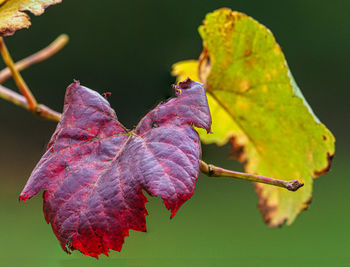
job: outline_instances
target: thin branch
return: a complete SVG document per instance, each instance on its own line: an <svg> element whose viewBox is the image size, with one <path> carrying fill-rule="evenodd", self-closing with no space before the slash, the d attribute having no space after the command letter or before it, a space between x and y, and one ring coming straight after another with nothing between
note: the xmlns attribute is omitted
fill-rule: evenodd
<svg viewBox="0 0 350 267"><path fill-rule="evenodd" d="M39 63L49 58L58 52L68 43L69 39L68 35L64 34L61 34L60 36L55 39L52 43L43 49L34 54L15 63L15 68L19 71L21 71L31 66L32 65ZM8 79L12 76L12 74L10 68L6 68L0 71L0 84L2 84Z"/></svg>
<svg viewBox="0 0 350 267"><path fill-rule="evenodd" d="M0 86L0 98L2 98L6 100L15 104L16 105L31 111L31 110L25 97L1 85ZM45 119L59 122L60 120L61 114L53 110L46 106L41 104L37 104L36 108L34 113L39 116Z"/></svg>
<svg viewBox="0 0 350 267"><path fill-rule="evenodd" d="M6 65L8 66L12 73L12 75L17 86L22 94L26 99L28 103L29 109L30 111L35 112L37 106L37 102L26 83L25 82L19 72L16 68L13 61L11 56L5 44L4 40L1 36L0 39L0 52Z"/></svg>
<svg viewBox="0 0 350 267"><path fill-rule="evenodd" d="M200 161L200 171L209 176L220 177L228 177L255 182L263 183L276 186L282 187L287 189L291 191L295 191L297 190L305 184L295 180L288 181L275 179L263 176L239 172L228 170Z"/></svg>

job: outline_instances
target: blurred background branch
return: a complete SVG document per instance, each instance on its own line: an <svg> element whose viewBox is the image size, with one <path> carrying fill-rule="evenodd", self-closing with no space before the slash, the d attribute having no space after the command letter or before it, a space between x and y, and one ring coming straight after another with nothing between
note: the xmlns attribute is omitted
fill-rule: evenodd
<svg viewBox="0 0 350 267"><path fill-rule="evenodd" d="M14 63L10 54L4 42L4 39L0 37L0 51L5 63L8 67L0 71L0 84L4 83L8 78L13 77L22 95L19 94L1 85L0 86L0 97L16 105L26 109L43 118L59 122L61 114L44 105L38 103L23 79L19 72L31 66L32 65L48 59L62 49L69 41L68 35L62 34L47 47L28 57L16 63Z"/></svg>

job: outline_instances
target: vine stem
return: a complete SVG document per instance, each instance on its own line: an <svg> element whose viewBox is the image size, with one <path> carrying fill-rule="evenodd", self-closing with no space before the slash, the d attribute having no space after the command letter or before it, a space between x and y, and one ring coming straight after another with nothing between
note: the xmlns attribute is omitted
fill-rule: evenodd
<svg viewBox="0 0 350 267"><path fill-rule="evenodd" d="M26 98L28 105L29 110L33 112L36 112L37 104L37 102L35 98L19 72L16 68L11 56L2 37L0 37L0 52L2 56L5 63L10 70L17 86L24 97Z"/></svg>
<svg viewBox="0 0 350 267"><path fill-rule="evenodd" d="M292 180L288 181L275 179L263 176L245 173L228 170L209 164L205 163L204 161L200 161L200 171L208 176L219 177L229 177L238 179L267 184L284 188L290 191L296 191L305 184L300 182L296 180Z"/></svg>
<svg viewBox="0 0 350 267"><path fill-rule="evenodd" d="M49 58L58 52L68 43L69 39L68 35L64 34L62 34L56 38L51 44L39 51L34 54L15 63L15 67L17 71L21 71L33 65L43 61ZM11 68L6 68L0 71L0 84L2 84L13 75L10 69Z"/></svg>

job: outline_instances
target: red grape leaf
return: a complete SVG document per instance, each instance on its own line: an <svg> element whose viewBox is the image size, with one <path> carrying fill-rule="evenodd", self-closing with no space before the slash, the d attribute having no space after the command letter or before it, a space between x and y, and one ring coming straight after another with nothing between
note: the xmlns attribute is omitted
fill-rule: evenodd
<svg viewBox="0 0 350 267"><path fill-rule="evenodd" d="M147 200L142 190L153 196L160 196L173 217L182 204L192 196L199 170L200 142L198 135L191 125L211 131L211 118L204 89L201 84L188 79L175 87L176 97L165 103L160 104L143 118L133 131L129 131L118 121L114 111L106 100L96 92L82 86L77 82L69 86L66 93L64 109L61 119L44 155L35 168L20 196L23 201L36 195L40 190L44 190L44 212L47 223L51 223L54 232L65 251L78 250L84 254L96 257L102 253L108 255L110 249L120 251L126 235L128 237L129 230L146 231L145 215L147 215L145 204Z"/></svg>

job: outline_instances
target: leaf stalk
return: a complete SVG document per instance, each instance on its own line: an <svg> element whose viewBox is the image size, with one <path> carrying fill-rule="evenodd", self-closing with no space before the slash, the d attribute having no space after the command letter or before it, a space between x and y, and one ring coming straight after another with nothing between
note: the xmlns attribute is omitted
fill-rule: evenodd
<svg viewBox="0 0 350 267"><path fill-rule="evenodd" d="M224 169L211 164L208 164L200 160L200 171L210 177L227 177L250 181L255 182L267 184L284 188L290 191L296 191L305 184L301 183L297 180L290 180L290 181L275 179L263 176L245 173Z"/></svg>

